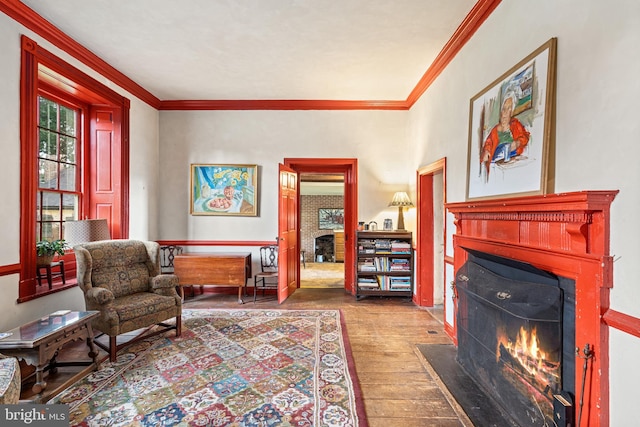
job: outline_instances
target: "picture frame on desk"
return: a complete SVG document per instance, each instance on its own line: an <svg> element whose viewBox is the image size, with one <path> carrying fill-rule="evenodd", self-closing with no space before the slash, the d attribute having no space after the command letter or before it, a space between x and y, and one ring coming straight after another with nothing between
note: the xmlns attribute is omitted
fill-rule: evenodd
<svg viewBox="0 0 640 427"><path fill-rule="evenodd" d="M232 216L257 216L258 189L257 182L257 165L241 164L192 164L190 174L190 215Z"/></svg>

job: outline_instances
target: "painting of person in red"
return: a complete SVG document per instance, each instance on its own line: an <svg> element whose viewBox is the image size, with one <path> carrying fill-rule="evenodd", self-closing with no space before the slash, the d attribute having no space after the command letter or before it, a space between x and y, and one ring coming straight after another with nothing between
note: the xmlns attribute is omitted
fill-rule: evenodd
<svg viewBox="0 0 640 427"><path fill-rule="evenodd" d="M530 134L519 120L512 116L516 103L514 95L506 95L501 108L499 123L493 127L483 145L480 157L480 161L485 167L488 175L490 165L492 162L499 163L505 163L514 159L522 154L530 139Z"/></svg>

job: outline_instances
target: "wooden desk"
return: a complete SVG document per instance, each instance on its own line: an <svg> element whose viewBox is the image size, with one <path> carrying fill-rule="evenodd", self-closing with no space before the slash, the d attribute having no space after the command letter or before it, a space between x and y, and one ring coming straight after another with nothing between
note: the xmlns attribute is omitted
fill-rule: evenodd
<svg viewBox="0 0 640 427"><path fill-rule="evenodd" d="M251 253L247 252L237 253L232 252L218 253L188 253L174 256L174 274L178 276L179 280L181 297L184 298L184 286L200 285L213 286L238 287L238 297L239 303L243 304L242 295L242 290L246 286L248 279L252 276L251 269Z"/></svg>
<svg viewBox="0 0 640 427"><path fill-rule="evenodd" d="M92 370L98 368L97 356L98 354L94 346L91 320L99 315L99 311L72 311L64 310L44 317L8 331L9 335L4 338L0 339L0 350L3 354L16 357L36 367L36 381L32 388L36 396L35 402L40 403L43 391L48 386L43 375L46 370L54 374L58 366L85 366L90 365ZM64 362L57 362L56 358L60 349L66 344L76 340L85 340L89 348L89 356L92 361ZM50 398L87 373L85 369L46 397Z"/></svg>

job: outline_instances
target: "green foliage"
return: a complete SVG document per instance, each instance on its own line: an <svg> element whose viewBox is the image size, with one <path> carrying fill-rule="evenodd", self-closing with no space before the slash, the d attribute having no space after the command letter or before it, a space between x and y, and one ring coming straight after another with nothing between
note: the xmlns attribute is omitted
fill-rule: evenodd
<svg viewBox="0 0 640 427"><path fill-rule="evenodd" d="M64 255L65 248L67 248L67 244L64 239L57 239L59 240L49 241L44 240L36 243L37 256L42 256L58 254L59 255Z"/></svg>

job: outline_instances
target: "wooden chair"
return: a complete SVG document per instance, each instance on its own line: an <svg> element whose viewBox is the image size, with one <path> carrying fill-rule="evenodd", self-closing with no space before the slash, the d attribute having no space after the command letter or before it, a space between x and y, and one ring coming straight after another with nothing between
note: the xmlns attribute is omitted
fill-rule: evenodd
<svg viewBox="0 0 640 427"><path fill-rule="evenodd" d="M38 286L42 285L43 274L42 271L44 268L44 277L47 281L49 289L52 289L53 279L61 276L62 284L66 284L65 269L63 260L58 260L60 261L53 262L47 265L37 266L37 276ZM52 270L57 267L58 271L56 273Z"/></svg>
<svg viewBox="0 0 640 427"><path fill-rule="evenodd" d="M263 297L265 294L265 289L272 289L277 290L278 284L278 246L274 245L260 247L260 254L261 272L256 274L254 278L254 304L256 301L256 297L258 288L262 289Z"/></svg>
<svg viewBox="0 0 640 427"><path fill-rule="evenodd" d="M174 274L174 262L175 256L183 253L183 247L174 245L164 245L160 247L160 267L161 273L166 274Z"/></svg>

